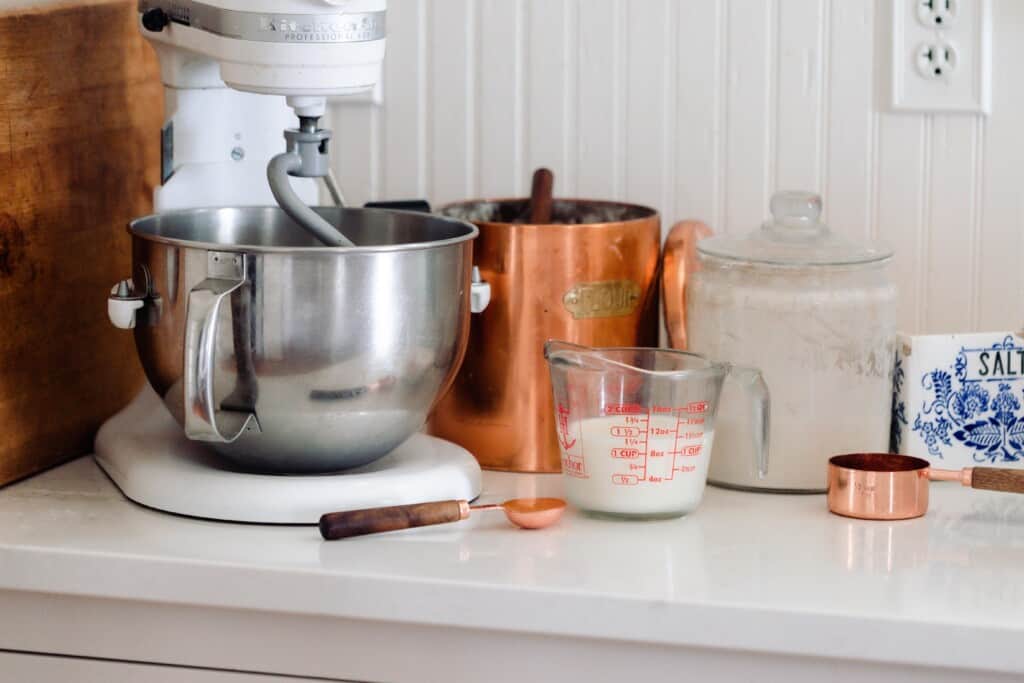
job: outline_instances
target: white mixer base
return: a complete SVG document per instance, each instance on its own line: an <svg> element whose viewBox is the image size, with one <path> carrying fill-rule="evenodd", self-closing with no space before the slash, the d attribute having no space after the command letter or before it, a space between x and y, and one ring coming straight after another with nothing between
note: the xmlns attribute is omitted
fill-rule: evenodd
<svg viewBox="0 0 1024 683"><path fill-rule="evenodd" d="M315 524L324 512L450 499L475 499L481 491L481 469L472 454L455 444L424 434L416 434L386 456L366 466L339 473L316 475L271 475L242 472L226 468L215 455L196 442L188 440L155 393L147 386L127 407L103 424L95 441L95 459L128 499L149 507L178 514L227 521L296 524Z"/></svg>

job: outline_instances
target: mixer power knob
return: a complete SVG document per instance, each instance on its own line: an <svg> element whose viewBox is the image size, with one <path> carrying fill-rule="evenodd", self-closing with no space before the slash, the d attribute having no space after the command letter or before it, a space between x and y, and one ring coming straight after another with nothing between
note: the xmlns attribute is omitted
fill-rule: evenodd
<svg viewBox="0 0 1024 683"><path fill-rule="evenodd" d="M143 13L141 20L143 27L149 31L154 32L161 32L170 22L170 18L164 10L159 8L151 8Z"/></svg>

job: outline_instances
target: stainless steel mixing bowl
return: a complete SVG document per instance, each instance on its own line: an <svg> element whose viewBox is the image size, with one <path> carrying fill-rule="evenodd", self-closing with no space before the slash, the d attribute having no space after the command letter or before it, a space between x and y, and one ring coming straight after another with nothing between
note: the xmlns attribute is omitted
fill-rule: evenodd
<svg viewBox="0 0 1024 683"><path fill-rule="evenodd" d="M147 378L191 439L201 440L242 469L284 473L326 472L363 465L389 452L422 426L434 402L449 386L465 352L470 312L471 246L478 230L471 224L427 214L366 209L316 209L360 246L353 248L322 247L278 208L217 208L166 212L132 221L133 269L130 287L122 287L122 294L143 302L136 314L135 341Z"/></svg>

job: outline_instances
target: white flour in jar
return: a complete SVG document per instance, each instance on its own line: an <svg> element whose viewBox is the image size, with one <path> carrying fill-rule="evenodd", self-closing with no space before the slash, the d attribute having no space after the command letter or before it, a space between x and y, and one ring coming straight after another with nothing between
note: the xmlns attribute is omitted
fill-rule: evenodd
<svg viewBox="0 0 1024 683"><path fill-rule="evenodd" d="M569 502L583 510L617 515L656 517L678 516L694 510L701 500L706 481L713 431L702 414L682 414L676 415L615 415L567 421L559 435L566 493Z"/></svg>
<svg viewBox="0 0 1024 683"><path fill-rule="evenodd" d="M808 269L798 275L791 271L737 267L698 272L687 289L688 349L712 359L760 368L771 395L768 475L760 480L753 455L750 410L745 397L726 380L717 415L717 437L710 467L709 481L737 487L814 491L825 491L828 457L840 453L888 450L891 397L891 374L895 348L894 288L870 270L848 271Z"/></svg>

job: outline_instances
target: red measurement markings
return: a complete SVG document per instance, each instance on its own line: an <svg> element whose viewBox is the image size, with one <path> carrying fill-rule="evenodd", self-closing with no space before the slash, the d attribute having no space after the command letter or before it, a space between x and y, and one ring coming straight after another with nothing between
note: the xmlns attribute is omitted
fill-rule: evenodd
<svg viewBox="0 0 1024 683"><path fill-rule="evenodd" d="M612 474L612 480L613 484L622 485L635 485L639 482L639 478L635 475L621 474Z"/></svg>
<svg viewBox="0 0 1024 683"><path fill-rule="evenodd" d="M649 454L648 452L649 457L653 458L657 458L664 457L666 453L664 450L650 449Z"/></svg>
<svg viewBox="0 0 1024 683"><path fill-rule="evenodd" d="M671 452L672 458L670 469L670 478L674 479L674 475L676 471L676 460L678 453L680 433L680 428L685 418L682 417L681 413L677 413L677 418L676 422L675 435Z"/></svg>
<svg viewBox="0 0 1024 683"><path fill-rule="evenodd" d="M703 425L705 422L705 418L701 417L679 417L679 425Z"/></svg>
<svg viewBox="0 0 1024 683"><path fill-rule="evenodd" d="M708 402L704 401L700 401L696 402L692 402L686 405L683 410L688 413L703 413L707 411L708 407Z"/></svg>
<svg viewBox="0 0 1024 683"><path fill-rule="evenodd" d="M697 431L695 432L686 432L680 436L685 439L695 440L699 440L703 438L703 431Z"/></svg>
<svg viewBox="0 0 1024 683"><path fill-rule="evenodd" d="M557 428L559 441L564 451L568 451L576 444L576 439L570 439L569 434L569 410L564 404L558 404L557 409Z"/></svg>
<svg viewBox="0 0 1024 683"><path fill-rule="evenodd" d="M563 470L567 475L582 478L586 476L583 460L569 457L564 457L562 463Z"/></svg>
<svg viewBox="0 0 1024 683"><path fill-rule="evenodd" d="M635 459L640 457L640 451L636 448L613 448L611 451L611 457L619 459Z"/></svg>
<svg viewBox="0 0 1024 683"><path fill-rule="evenodd" d="M667 436L675 432L673 430L662 427L652 426L650 429L652 435L657 436Z"/></svg>
<svg viewBox="0 0 1024 683"><path fill-rule="evenodd" d="M688 446L684 446L679 452L682 456L696 456L700 455L703 449L703 445L692 445Z"/></svg>
<svg viewBox="0 0 1024 683"><path fill-rule="evenodd" d="M692 465L682 465L675 469L675 470L683 473L692 472L696 470L696 466Z"/></svg>
<svg viewBox="0 0 1024 683"><path fill-rule="evenodd" d="M633 403L627 403L625 404L609 404L604 407L604 411L605 415L616 415L639 414L646 412L639 404Z"/></svg>
<svg viewBox="0 0 1024 683"><path fill-rule="evenodd" d="M648 478L648 459L650 456L649 444L650 430L650 420L651 414L648 410L647 417L647 427L649 428L644 431L644 442L643 451L644 455L643 460L643 478L646 482Z"/></svg>
<svg viewBox="0 0 1024 683"><path fill-rule="evenodd" d="M634 427L622 426L614 426L610 428L610 436L625 438L639 438L644 431Z"/></svg>
<svg viewBox="0 0 1024 683"><path fill-rule="evenodd" d="M589 478L586 467L586 456L584 450L584 445L582 436L582 421L577 421L576 425L578 430L579 452L578 456L573 460L578 463L578 472L570 473L573 476L580 478Z"/></svg>
<svg viewBox="0 0 1024 683"><path fill-rule="evenodd" d="M641 425L646 423L648 419L647 416L626 416L624 419L625 424L630 425Z"/></svg>

